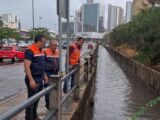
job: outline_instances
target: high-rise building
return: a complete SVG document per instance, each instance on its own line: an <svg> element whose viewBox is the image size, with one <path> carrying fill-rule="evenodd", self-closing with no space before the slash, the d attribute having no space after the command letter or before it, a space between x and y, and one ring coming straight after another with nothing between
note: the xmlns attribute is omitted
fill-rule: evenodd
<svg viewBox="0 0 160 120"><path fill-rule="evenodd" d="M82 22L83 26L82 31L85 32L104 32L104 25L105 11L105 7L99 3L95 3L91 4L83 4L82 9Z"/></svg>
<svg viewBox="0 0 160 120"><path fill-rule="evenodd" d="M108 9L108 21L107 25L108 29L107 27L108 31L110 31L114 29L114 28L123 23L123 18L124 12L123 8L117 6L113 6L109 4Z"/></svg>
<svg viewBox="0 0 160 120"><path fill-rule="evenodd" d="M94 3L94 0L87 0L88 5L89 4Z"/></svg>
<svg viewBox="0 0 160 120"><path fill-rule="evenodd" d="M16 29L20 29L21 26L20 21L21 20L18 20L16 15L12 13L5 13L7 14L2 14L1 17L2 22L3 21L5 26L11 28Z"/></svg>
<svg viewBox="0 0 160 120"><path fill-rule="evenodd" d="M82 21L82 20L81 16L82 18L81 12L82 11L79 10L75 11L75 15L76 21L80 21L78 22Z"/></svg>
<svg viewBox="0 0 160 120"><path fill-rule="evenodd" d="M6 13L8 14L3 14L1 15L2 19L9 23L10 22L16 22L17 16L12 13Z"/></svg>
<svg viewBox="0 0 160 120"><path fill-rule="evenodd" d="M75 27L75 34L78 32L82 32L82 14L81 10L77 10L75 13L75 19L74 17Z"/></svg>
<svg viewBox="0 0 160 120"><path fill-rule="evenodd" d="M108 19L111 19L107 21L110 21L110 23L108 23L109 28L108 29L109 31L115 28L116 27L116 23L117 19L116 21L117 17L117 14L116 7L112 6L109 8L112 9L108 11L110 11L110 16L108 16Z"/></svg>
<svg viewBox="0 0 160 120"><path fill-rule="evenodd" d="M132 20L131 19L133 14L133 2L131 1L127 1L126 4L126 20L124 21L128 22Z"/></svg>
<svg viewBox="0 0 160 120"><path fill-rule="evenodd" d="M117 26L123 23L124 9L120 7L116 7L116 13L117 11L116 20L116 26Z"/></svg>
<svg viewBox="0 0 160 120"><path fill-rule="evenodd" d="M68 26L67 22L62 22L62 34L67 34L67 30ZM70 21L69 26L69 32L70 34L74 34L74 21Z"/></svg>

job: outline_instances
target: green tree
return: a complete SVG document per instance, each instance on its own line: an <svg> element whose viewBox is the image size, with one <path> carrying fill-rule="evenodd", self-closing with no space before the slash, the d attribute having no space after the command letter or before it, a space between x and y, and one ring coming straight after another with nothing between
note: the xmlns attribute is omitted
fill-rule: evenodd
<svg viewBox="0 0 160 120"><path fill-rule="evenodd" d="M12 29L7 27L1 27L0 30L0 40L3 41L1 40L5 39L9 40L10 38L18 40L20 39L20 36L16 29Z"/></svg>
<svg viewBox="0 0 160 120"><path fill-rule="evenodd" d="M36 28L33 30L34 29L30 30L30 39L33 39L33 36L40 35L44 35L45 36L47 40L49 40L53 39L50 35L49 30L46 28Z"/></svg>
<svg viewBox="0 0 160 120"><path fill-rule="evenodd" d="M134 47L138 51L141 53L139 57L141 56L141 55L146 57L147 61L151 62L156 60L159 59L159 64L160 62L160 23L159 24L160 16L160 8L158 7L152 7L154 8L146 9L141 12L136 16L133 17L132 21L126 24L123 24L114 29L109 35L110 37L110 44L112 44L112 46L116 47L126 43L132 47Z"/></svg>

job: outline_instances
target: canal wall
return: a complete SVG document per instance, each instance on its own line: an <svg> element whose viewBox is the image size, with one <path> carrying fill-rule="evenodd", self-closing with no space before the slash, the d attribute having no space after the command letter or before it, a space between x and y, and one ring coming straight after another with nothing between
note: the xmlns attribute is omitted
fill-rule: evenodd
<svg viewBox="0 0 160 120"><path fill-rule="evenodd" d="M88 75L89 79L89 81L88 82L84 84L84 86L81 90L81 92L80 99L76 108L74 112L72 113L71 118L68 119L71 120L91 120L92 118L92 113L94 101L95 85L95 79L97 67L97 59L98 49L98 45L97 45L95 50L92 54L93 59L92 60L93 64L89 67L92 67L88 69L90 69L89 76Z"/></svg>
<svg viewBox="0 0 160 120"><path fill-rule="evenodd" d="M70 120L90 120L91 118L92 110L92 108L93 110L92 105L94 101L93 102L94 93L93 95L94 91L95 87L94 89L95 79L95 75L92 74L92 76L86 87L84 92L82 96L83 96L80 101L77 108L72 116Z"/></svg>
<svg viewBox="0 0 160 120"><path fill-rule="evenodd" d="M107 46L104 46L113 57L118 63L129 78L129 79L134 80L140 80L146 84L148 85L146 86L150 86L154 89L160 93L160 72L155 71L155 70L148 67L134 60L129 58L126 56L122 54L118 51L112 49Z"/></svg>

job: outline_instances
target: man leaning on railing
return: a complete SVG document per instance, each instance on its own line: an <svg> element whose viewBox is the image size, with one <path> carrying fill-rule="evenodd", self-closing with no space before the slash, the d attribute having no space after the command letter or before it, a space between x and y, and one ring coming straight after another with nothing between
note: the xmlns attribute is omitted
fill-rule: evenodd
<svg viewBox="0 0 160 120"><path fill-rule="evenodd" d="M48 79L45 73L45 57L43 52L42 49L45 45L45 41L46 41L45 37L41 35L37 35L36 37L35 35L35 43L34 43L30 46L28 48L25 52L25 56L24 65L26 75L25 77L25 81L27 88L28 94L28 98L29 98L36 94L43 89L43 81L44 79L46 83L48 80ZM40 119L37 115L37 109L39 100L37 100L37 101L26 109L26 113L25 120L40 120Z"/></svg>
<svg viewBox="0 0 160 120"><path fill-rule="evenodd" d="M48 49L47 47L44 51L45 57L45 72L48 78L49 77L52 75L57 75L59 71L59 50L57 48L57 44L56 40L52 40L50 43L50 45ZM49 109L49 94L48 92L45 96L46 108ZM44 88L48 87L49 85L48 81L47 84L45 81L44 86Z"/></svg>
<svg viewBox="0 0 160 120"><path fill-rule="evenodd" d="M69 47L69 69L70 71L74 69L77 65L78 64L80 63L80 56L82 47L84 42L84 38L83 37L79 37L76 42L73 42ZM69 92L67 90L69 84L67 79L66 81L65 79L64 83L63 92L65 93ZM72 75L71 78L71 89L74 85L74 75Z"/></svg>

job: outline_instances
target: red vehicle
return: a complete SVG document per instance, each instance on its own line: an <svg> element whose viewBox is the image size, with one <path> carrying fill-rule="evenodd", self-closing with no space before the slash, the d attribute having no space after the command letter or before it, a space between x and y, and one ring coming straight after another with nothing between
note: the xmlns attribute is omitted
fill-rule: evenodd
<svg viewBox="0 0 160 120"><path fill-rule="evenodd" d="M3 59L11 59L13 63L14 62L18 59L19 60L25 59L24 58L24 49L20 47L16 46L3 46L0 50L0 60L2 63Z"/></svg>

